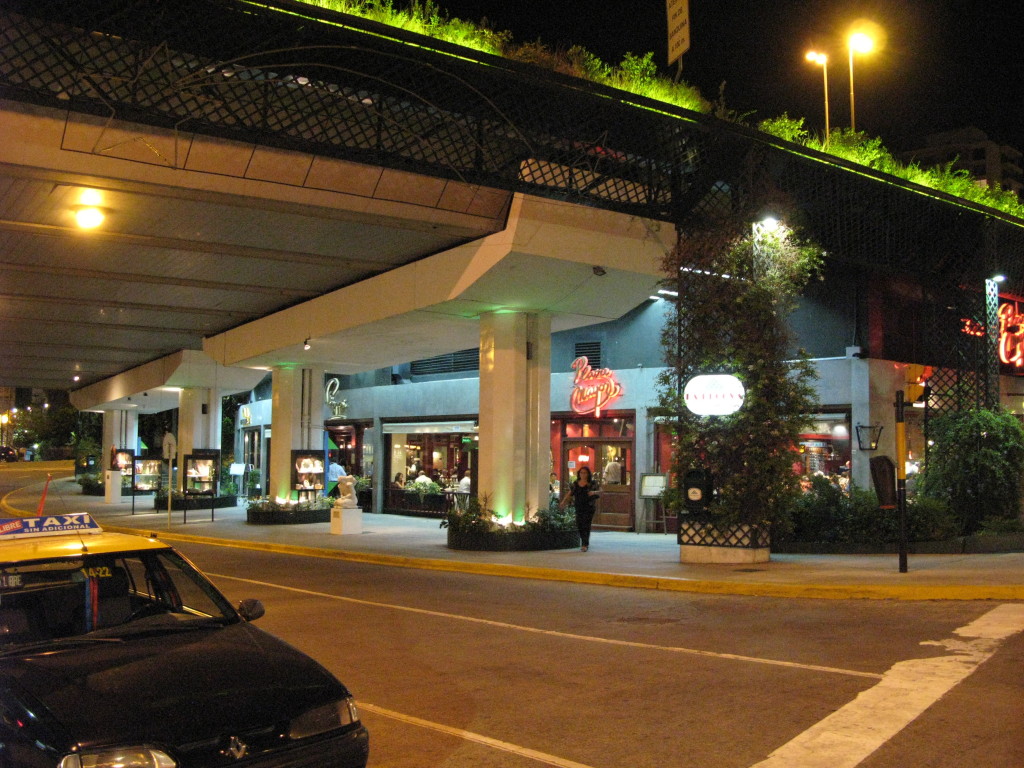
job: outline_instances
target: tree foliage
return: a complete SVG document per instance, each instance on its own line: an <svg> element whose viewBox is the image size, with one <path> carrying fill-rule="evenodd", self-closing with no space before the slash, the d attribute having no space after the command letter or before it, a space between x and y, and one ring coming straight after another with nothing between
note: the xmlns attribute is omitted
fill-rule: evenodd
<svg viewBox="0 0 1024 768"><path fill-rule="evenodd" d="M784 517L799 492L798 478L792 471L800 435L817 407L813 383L815 374L808 358L802 351L795 352L786 320L808 280L820 270L822 251L785 226L752 228L753 215L767 199L763 194L730 206L729 212L680 229L679 244L665 262L669 285L679 293L663 333L667 367L659 382L659 412L667 417L674 435L673 469L678 480L690 467L711 470L717 495L710 512L717 524L763 524ZM742 409L729 416L696 416L684 406L683 391L687 382L696 375L730 373L738 377L747 391ZM679 492L668 496L669 505L679 506Z"/></svg>
<svg viewBox="0 0 1024 768"><path fill-rule="evenodd" d="M918 493L948 502L959 522L961 535L976 533L987 518L1015 520L1020 516L1021 473L1024 468L1024 429L1014 415L1002 410L977 409L947 414L934 418L929 425L930 446L925 467L918 481Z"/></svg>

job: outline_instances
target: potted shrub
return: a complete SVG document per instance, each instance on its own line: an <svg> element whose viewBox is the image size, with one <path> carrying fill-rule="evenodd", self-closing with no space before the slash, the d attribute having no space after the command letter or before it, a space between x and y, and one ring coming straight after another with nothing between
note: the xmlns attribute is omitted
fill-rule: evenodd
<svg viewBox="0 0 1024 768"><path fill-rule="evenodd" d="M354 486L358 505L363 512L369 512L373 510L372 489L372 477L368 476L358 476L355 481Z"/></svg>
<svg viewBox="0 0 1024 768"><path fill-rule="evenodd" d="M432 481L428 483L418 483L413 481L406 483L404 491L394 494L392 498L401 506L394 510L400 514L409 514L436 517L442 516L445 511L445 498L443 490L440 485Z"/></svg>
<svg viewBox="0 0 1024 768"><path fill-rule="evenodd" d="M755 213L762 210L766 200L761 196L756 205L739 198L720 210L700 211L703 221L680 226L676 248L665 258L666 285L677 294L662 337L668 366L660 378L658 415L665 419L674 435L673 470L677 485L663 498L668 508L679 516L680 559L708 562L755 562L769 559L769 531L773 520L783 517L800 491L797 477L792 470L799 438L816 406L812 384L814 373L806 353L794 354L785 320L805 284L821 265L821 249L800 239L794 230L776 222L751 225ZM733 374L746 391L740 409L729 415L696 416L687 406L684 396L686 384L699 374ZM683 479L691 469L710 474L709 502L696 514L683 489Z"/></svg>
<svg viewBox="0 0 1024 768"><path fill-rule="evenodd" d="M105 488L102 476L98 474L90 473L83 473L76 476L76 482L81 486L83 495L100 496L104 496L105 492Z"/></svg>

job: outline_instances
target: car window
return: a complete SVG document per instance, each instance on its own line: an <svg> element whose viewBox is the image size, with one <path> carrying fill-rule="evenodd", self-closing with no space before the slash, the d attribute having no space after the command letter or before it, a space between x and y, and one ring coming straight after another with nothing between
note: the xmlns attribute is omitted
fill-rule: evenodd
<svg viewBox="0 0 1024 768"><path fill-rule="evenodd" d="M205 577L172 550L148 550L141 552L99 555L24 562L0 566L0 644L6 645L72 637L110 628L126 626L151 616L171 617L179 623L212 617L224 621L237 621L237 616L228 603Z"/></svg>

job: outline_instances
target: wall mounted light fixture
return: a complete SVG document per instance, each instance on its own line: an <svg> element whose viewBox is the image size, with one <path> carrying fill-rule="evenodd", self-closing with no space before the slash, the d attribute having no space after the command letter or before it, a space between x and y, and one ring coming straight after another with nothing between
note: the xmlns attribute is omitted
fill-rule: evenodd
<svg viewBox="0 0 1024 768"><path fill-rule="evenodd" d="M859 424L855 426L858 444L861 451L872 451L877 450L881 433L883 429L883 425L863 425Z"/></svg>

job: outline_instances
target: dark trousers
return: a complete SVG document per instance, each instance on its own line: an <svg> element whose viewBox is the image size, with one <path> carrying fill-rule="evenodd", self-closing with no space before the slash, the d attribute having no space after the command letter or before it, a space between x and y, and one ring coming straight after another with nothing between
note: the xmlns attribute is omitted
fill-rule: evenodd
<svg viewBox="0 0 1024 768"><path fill-rule="evenodd" d="M576 522L578 531L580 535L582 546L589 546L590 535L593 519L595 514L593 510L585 511L576 510Z"/></svg>

